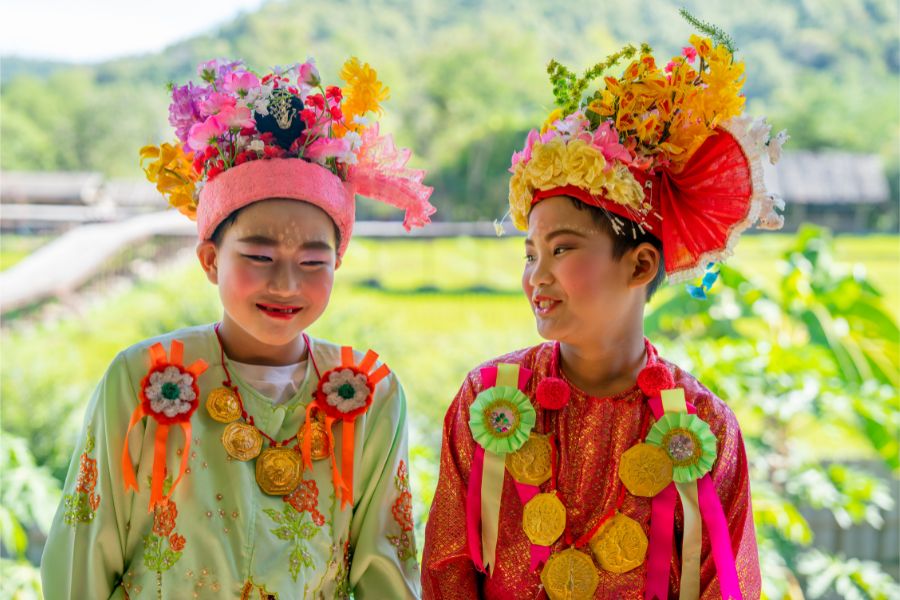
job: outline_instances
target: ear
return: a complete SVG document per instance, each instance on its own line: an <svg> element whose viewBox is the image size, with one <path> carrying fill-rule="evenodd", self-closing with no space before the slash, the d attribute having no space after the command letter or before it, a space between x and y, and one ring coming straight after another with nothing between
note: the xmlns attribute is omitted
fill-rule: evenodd
<svg viewBox="0 0 900 600"><path fill-rule="evenodd" d="M217 259L218 249L212 241L206 240L198 244L196 251L200 264L210 282L214 284L218 284L218 272Z"/></svg>
<svg viewBox="0 0 900 600"><path fill-rule="evenodd" d="M630 252L631 256L632 271L629 283L629 287L635 287L644 286L650 283L655 277L658 271L662 257L659 250L651 244L646 242L639 245Z"/></svg>

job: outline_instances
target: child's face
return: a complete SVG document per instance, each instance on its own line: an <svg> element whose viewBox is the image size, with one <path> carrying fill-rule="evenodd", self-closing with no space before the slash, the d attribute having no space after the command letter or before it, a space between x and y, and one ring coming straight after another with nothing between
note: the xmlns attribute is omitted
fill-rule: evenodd
<svg viewBox="0 0 900 600"><path fill-rule="evenodd" d="M210 281L217 284L224 309L226 325L233 326L242 346L242 353L259 356L272 356L272 349L287 347L324 312L332 290L335 270L341 262L336 257L336 242L333 222L324 211L308 203L291 200L276 199L257 202L243 209L235 221L225 232L218 247L211 241L202 242L198 249L198 255Z"/></svg>
<svg viewBox="0 0 900 600"><path fill-rule="evenodd" d="M643 303L644 289L635 287L633 262L629 253L619 259L613 257L613 244L610 234L597 227L589 211L577 209L567 197L558 196L545 199L535 205L531 211L526 241L526 260L522 280L523 289L531 304L539 334L545 338L575 345L589 344L604 338L630 319L625 318L634 308L634 302Z"/></svg>

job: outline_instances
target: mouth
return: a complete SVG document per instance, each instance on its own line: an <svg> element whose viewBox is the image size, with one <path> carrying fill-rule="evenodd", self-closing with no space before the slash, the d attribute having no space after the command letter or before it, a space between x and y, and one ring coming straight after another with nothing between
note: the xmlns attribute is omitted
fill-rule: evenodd
<svg viewBox="0 0 900 600"><path fill-rule="evenodd" d="M548 315L562 302L558 300L544 296L535 296L532 301L532 302L536 316L543 317Z"/></svg>
<svg viewBox="0 0 900 600"><path fill-rule="evenodd" d="M301 307L279 304L261 303L257 303L256 306L262 313L271 318L282 320L289 320L302 311Z"/></svg>

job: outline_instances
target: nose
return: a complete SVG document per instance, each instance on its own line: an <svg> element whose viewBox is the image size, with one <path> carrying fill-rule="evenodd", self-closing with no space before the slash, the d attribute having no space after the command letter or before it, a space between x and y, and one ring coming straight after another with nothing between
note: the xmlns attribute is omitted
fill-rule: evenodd
<svg viewBox="0 0 900 600"><path fill-rule="evenodd" d="M552 272L549 267L549 261L536 257L533 262L526 266L526 275L529 285L534 288L549 285L553 280Z"/></svg>
<svg viewBox="0 0 900 600"><path fill-rule="evenodd" d="M289 296L295 293L298 281L294 266L288 261L282 261L274 267L269 283L268 290L272 294Z"/></svg>

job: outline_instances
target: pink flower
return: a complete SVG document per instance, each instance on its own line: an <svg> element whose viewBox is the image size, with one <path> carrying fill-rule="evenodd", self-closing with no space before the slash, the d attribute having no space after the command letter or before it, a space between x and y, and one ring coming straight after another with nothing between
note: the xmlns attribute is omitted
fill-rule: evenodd
<svg viewBox="0 0 900 600"><path fill-rule="evenodd" d="M189 131L187 143L191 150L195 151L204 152L211 146L216 143L219 137L226 132L227 126L222 123L217 116L210 116L204 122L193 125Z"/></svg>
<svg viewBox="0 0 900 600"><path fill-rule="evenodd" d="M665 72L667 73L671 73L676 67L678 63L674 61L670 61L665 67Z"/></svg>
<svg viewBox="0 0 900 600"><path fill-rule="evenodd" d="M229 107L233 108L236 104L235 98L231 95L219 92L213 92L205 99L200 104L200 109L201 115L205 117L217 114L225 108Z"/></svg>
<svg viewBox="0 0 900 600"><path fill-rule="evenodd" d="M298 67L298 76L297 83L305 95L312 88L319 86L321 82L320 76L315 64L314 60L310 58Z"/></svg>
<svg viewBox="0 0 900 600"><path fill-rule="evenodd" d="M258 77L252 73L245 71L228 73L225 77L223 83L223 88L228 92L235 93L240 97L245 97L251 89L258 87L260 84Z"/></svg>
<svg viewBox="0 0 900 600"><path fill-rule="evenodd" d="M627 164L631 162L633 158L631 154L623 145L619 143L619 134L612 125L611 121L608 120L601 123L595 132L592 141L594 146L600 150L609 165L616 159Z"/></svg>
<svg viewBox="0 0 900 600"><path fill-rule="evenodd" d="M687 58L688 62L692 62L696 59L697 51L693 46L683 47L682 52L683 56Z"/></svg>
<svg viewBox="0 0 900 600"><path fill-rule="evenodd" d="M514 153L512 157L512 163L509 172L513 173L517 164L521 162L527 162L531 160L533 146L540 138L539 131L535 129L530 131L527 137L525 147L520 151Z"/></svg>
<svg viewBox="0 0 900 600"><path fill-rule="evenodd" d="M343 138L326 138L322 137L315 140L307 147L304 153L304 158L321 163L323 163L329 158L336 158L342 162L346 162L347 155L351 152L351 142Z"/></svg>
<svg viewBox="0 0 900 600"><path fill-rule="evenodd" d="M250 128L255 126L255 122L252 117L250 109L244 106L238 107L227 107L222 109L216 117L226 128L237 131L246 128Z"/></svg>

